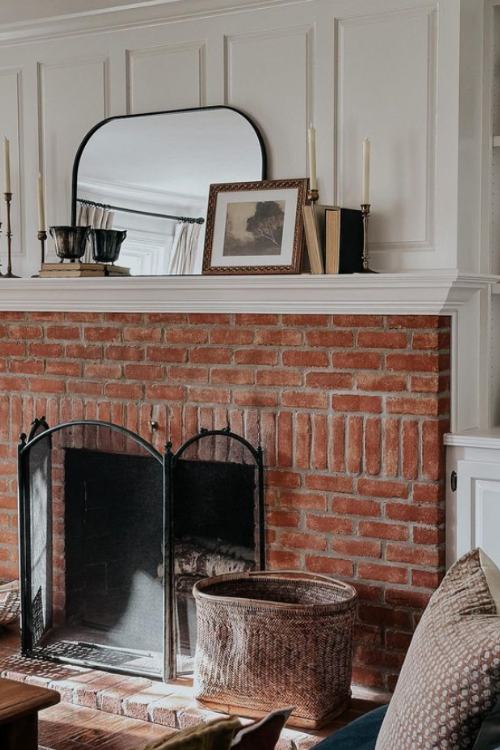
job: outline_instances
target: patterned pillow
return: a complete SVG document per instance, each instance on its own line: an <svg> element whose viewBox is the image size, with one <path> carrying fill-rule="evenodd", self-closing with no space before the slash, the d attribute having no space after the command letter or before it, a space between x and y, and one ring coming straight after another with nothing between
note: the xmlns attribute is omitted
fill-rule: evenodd
<svg viewBox="0 0 500 750"><path fill-rule="evenodd" d="M450 569L432 598L415 632L376 744L376 750L469 750L473 745L483 720L500 694L500 613L491 594L481 562L480 550L474 550L463 557Z"/></svg>

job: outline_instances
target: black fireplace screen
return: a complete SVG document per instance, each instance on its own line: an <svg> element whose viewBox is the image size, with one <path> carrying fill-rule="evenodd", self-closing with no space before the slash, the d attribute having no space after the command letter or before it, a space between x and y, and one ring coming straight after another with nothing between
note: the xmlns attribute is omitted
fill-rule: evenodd
<svg viewBox="0 0 500 750"><path fill-rule="evenodd" d="M24 654L127 673L168 679L191 671L196 639L196 620L192 587L196 581L209 576L264 567L263 470L262 451L229 430L202 431L174 452L170 443L162 454L141 437L117 425L96 421L77 421L50 428L43 419L36 421L28 438L22 436L19 448L19 487L21 536L22 644Z"/></svg>

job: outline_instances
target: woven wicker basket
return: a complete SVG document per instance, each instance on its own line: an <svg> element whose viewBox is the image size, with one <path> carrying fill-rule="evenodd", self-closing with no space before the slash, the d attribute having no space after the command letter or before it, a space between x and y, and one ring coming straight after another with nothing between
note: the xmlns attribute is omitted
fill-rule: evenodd
<svg viewBox="0 0 500 750"><path fill-rule="evenodd" d="M14 621L18 618L20 611L20 604L19 581L12 581L5 583L0 583L0 627L8 624Z"/></svg>
<svg viewBox="0 0 500 750"><path fill-rule="evenodd" d="M353 587L325 576L285 571L268 573L260 572L218 576L198 582L193 590L197 605L197 644L195 662L195 697L204 704L213 708L255 717L281 706L295 706L289 725L318 728L343 711L349 702L352 665L352 637L357 595Z"/></svg>

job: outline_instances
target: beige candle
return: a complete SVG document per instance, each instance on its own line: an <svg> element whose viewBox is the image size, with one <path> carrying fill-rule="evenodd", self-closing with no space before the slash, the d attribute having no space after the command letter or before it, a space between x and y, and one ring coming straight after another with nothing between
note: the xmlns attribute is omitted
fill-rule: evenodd
<svg viewBox="0 0 500 750"><path fill-rule="evenodd" d="M38 181L37 185L38 189L37 193L38 203L38 227L39 231L45 231L45 210L44 197L43 182L43 178L40 173L38 176Z"/></svg>
<svg viewBox="0 0 500 750"><path fill-rule="evenodd" d="M361 204L370 204L370 142L368 138L364 138L362 145L362 197Z"/></svg>
<svg viewBox="0 0 500 750"><path fill-rule="evenodd" d="M317 190L317 183L316 160L316 132L314 127L311 124L308 130L308 145L309 167L310 190Z"/></svg>
<svg viewBox="0 0 500 750"><path fill-rule="evenodd" d="M11 193L11 184L10 161L10 144L8 139L4 136L4 167L5 171L4 178L4 193Z"/></svg>

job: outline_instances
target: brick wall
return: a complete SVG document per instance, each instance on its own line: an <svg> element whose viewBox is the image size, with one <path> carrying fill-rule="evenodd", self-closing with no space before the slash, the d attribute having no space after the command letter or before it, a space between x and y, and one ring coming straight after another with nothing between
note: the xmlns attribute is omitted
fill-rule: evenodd
<svg viewBox="0 0 500 750"><path fill-rule="evenodd" d="M175 446L201 428L230 426L255 444L260 429L267 467L267 556L269 565L337 575L355 583L360 593L354 676L356 683L392 688L416 621L442 574L444 559L444 506L442 433L449 425L449 318L433 316L398 316L109 314L1 313L0 322L0 577L17 575L16 446L21 429L27 430L33 417L45 414L51 425L71 419L92 418L114 421L140 433L161 449L168 436ZM158 422L158 429L152 432L150 421Z"/></svg>

